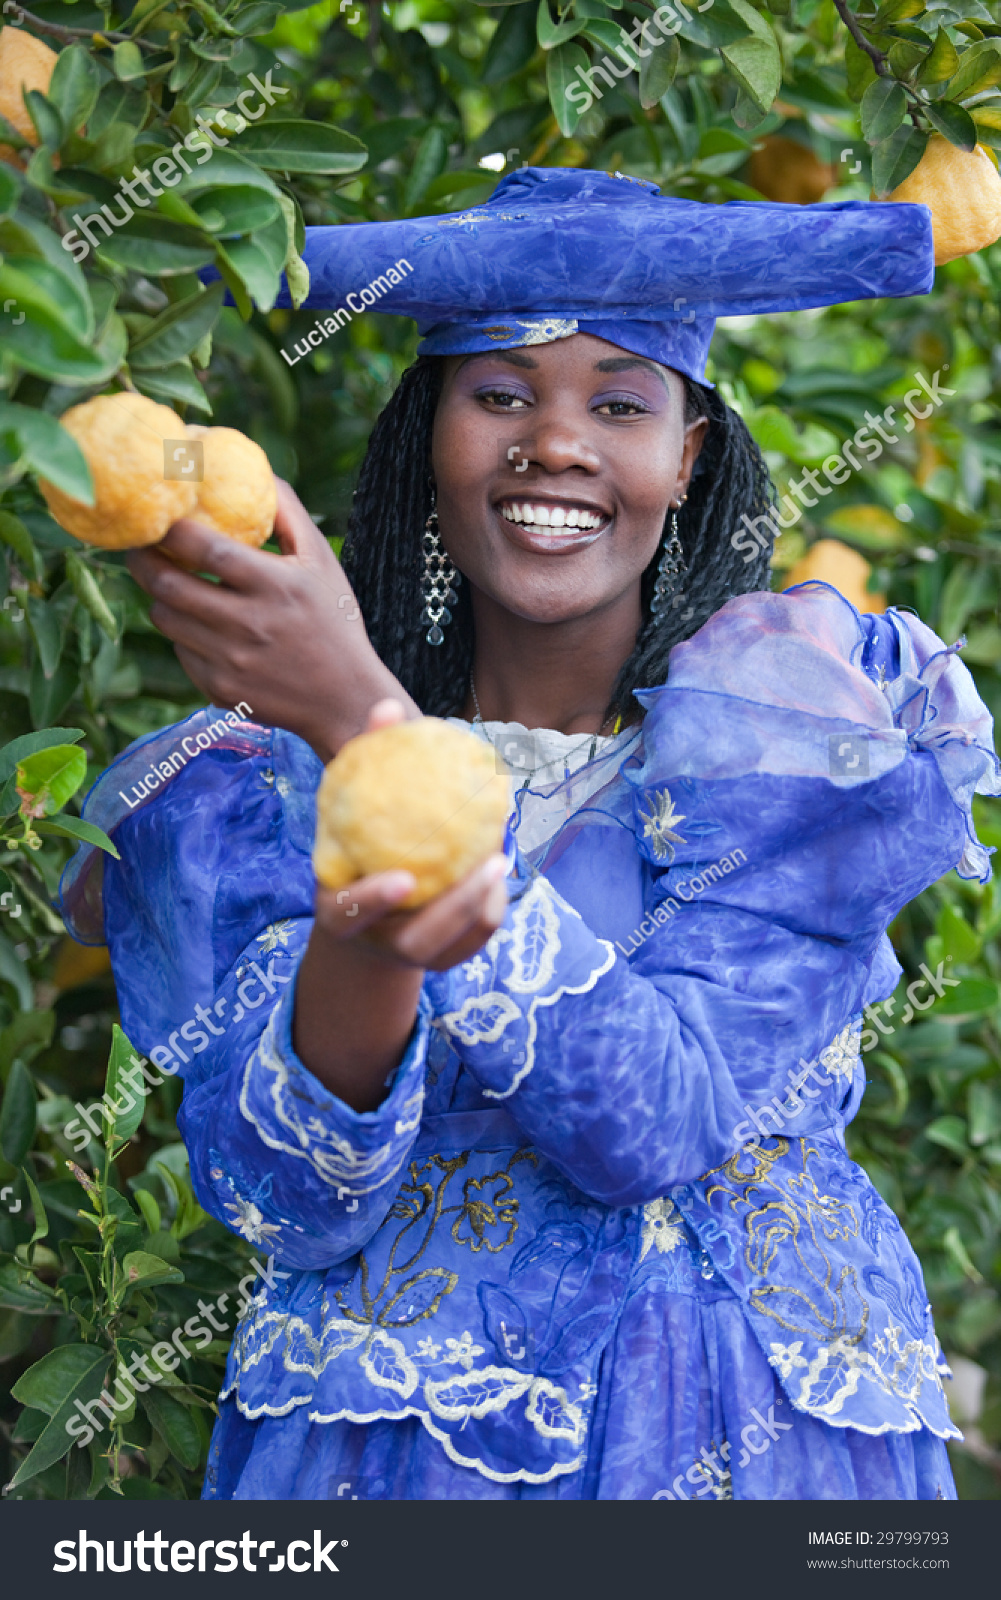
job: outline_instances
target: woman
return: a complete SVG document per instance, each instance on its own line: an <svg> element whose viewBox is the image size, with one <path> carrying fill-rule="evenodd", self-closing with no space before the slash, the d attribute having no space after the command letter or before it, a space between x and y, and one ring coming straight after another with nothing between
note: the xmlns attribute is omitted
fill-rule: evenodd
<svg viewBox="0 0 1001 1600"><path fill-rule="evenodd" d="M190 760L174 772L175 728L141 741L99 782L86 814L113 830L123 860L105 864L103 921L88 856L70 873L65 898L79 932L109 940L127 1032L161 1069L185 1076L181 1123L201 1204L256 1245L265 1277L234 1339L204 1493L217 1498L953 1498L941 1363L919 1266L897 1222L843 1147L864 1086L858 1043L862 1007L891 993L901 972L883 931L902 905L950 868L987 877L969 815L973 788L998 793L989 717L959 659L914 618L862 616L826 585L768 594L766 541L768 476L741 422L701 380L714 315L927 288L931 233L923 207L696 207L599 174L537 170L506 179L488 205L458 217L316 231L308 252L316 304L334 305L385 261L401 267L379 308L413 313L427 335L418 361L377 424L358 488L343 572L287 488L281 494L281 558L247 550L181 523L167 543L216 586L145 550L131 564L191 677L220 705L251 704L253 724L203 711L183 724ZM395 911L413 881L400 869L334 893L315 889L309 854L320 765L360 728L419 713L447 716L494 744L518 777L512 865L498 856L416 914Z"/></svg>

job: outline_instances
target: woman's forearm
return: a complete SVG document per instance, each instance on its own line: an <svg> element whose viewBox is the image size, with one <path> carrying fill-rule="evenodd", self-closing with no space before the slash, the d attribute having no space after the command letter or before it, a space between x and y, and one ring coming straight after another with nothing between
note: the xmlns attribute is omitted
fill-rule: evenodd
<svg viewBox="0 0 1001 1600"><path fill-rule="evenodd" d="M389 955L333 937L318 923L314 928L298 974L293 1025L293 1045L300 1060L335 1095L356 1111L374 1110L388 1094L387 1078L402 1060L416 1020L424 971L396 961Z"/></svg>

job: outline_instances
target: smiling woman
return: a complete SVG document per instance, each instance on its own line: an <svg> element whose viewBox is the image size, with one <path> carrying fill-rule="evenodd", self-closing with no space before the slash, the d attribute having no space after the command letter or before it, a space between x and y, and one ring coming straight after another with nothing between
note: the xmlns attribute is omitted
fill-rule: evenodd
<svg viewBox="0 0 1001 1600"><path fill-rule="evenodd" d="M205 752L132 808L104 778L89 801L122 854L105 866L103 919L128 1033L144 1049L191 1013L234 1018L186 1068L181 1121L199 1201L226 1225L249 1216L281 1266L242 1318L231 1352L205 1488L207 1497L330 1499L347 1480L377 1498L952 1498L943 1368L918 1264L897 1222L843 1146L864 1087L857 1051L862 1009L892 992L900 972L884 930L901 906L950 867L983 880L989 868L970 821L972 792L1001 793L988 715L959 659L913 617L862 615L824 584L771 595L764 552L746 563L730 537L743 516L765 519L771 487L746 429L703 378L715 315L921 291L931 279L931 226L920 207L698 206L595 172L527 169L502 183L488 205L457 216L315 230L306 247L317 309L334 303L378 261L405 255L415 269L381 306L415 316L426 338L374 431L356 494L343 571L288 489L280 494L280 557L178 523L160 548L129 557L191 677L224 706L245 693L261 723ZM509 848L412 913L400 909L416 885L406 860L338 891L317 889L309 859L320 764L363 728L438 715L490 742L526 775L508 822ZM816 1059L834 1040L839 1070L805 1095L793 1130L741 1146L748 1105L776 1104L801 1058ZM236 1011L235 995L260 942L281 923L285 988L269 1009ZM404 815L410 797L400 781L376 803ZM65 908L83 932L94 891Z"/></svg>

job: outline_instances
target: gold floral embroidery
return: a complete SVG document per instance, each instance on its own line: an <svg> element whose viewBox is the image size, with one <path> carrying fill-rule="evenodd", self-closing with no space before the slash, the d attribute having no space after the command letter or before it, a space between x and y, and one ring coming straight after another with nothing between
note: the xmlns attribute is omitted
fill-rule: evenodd
<svg viewBox="0 0 1001 1600"><path fill-rule="evenodd" d="M777 1257L791 1245L812 1291L770 1282L751 1290L750 1305L791 1332L856 1345L864 1338L870 1306L859 1291L855 1267L843 1264L837 1274L822 1242L858 1237L859 1220L851 1204L820 1193L808 1168L809 1158L820 1153L804 1139L798 1140L802 1171L786 1177L783 1164L794 1143L776 1136L773 1150L760 1145L753 1151L742 1151L706 1177L720 1175L731 1182L717 1182L706 1190L707 1204L721 1194L733 1214L744 1210L745 1262L754 1276L765 1279ZM751 1171L741 1170L744 1159L750 1160Z"/></svg>
<svg viewBox="0 0 1001 1600"><path fill-rule="evenodd" d="M399 1327L411 1326L435 1314L445 1296L452 1293L460 1280L458 1274L443 1267L428 1267L415 1271L443 1218L455 1215L451 1230L453 1239L477 1252L484 1246L495 1254L511 1244L517 1231L519 1202L514 1194L511 1169L522 1160L538 1165L537 1154L524 1147L512 1156L504 1169L479 1179L467 1178L461 1204L445 1205L447 1187L469 1160L470 1151L449 1158L436 1153L423 1161L410 1161L409 1180L403 1183L388 1217L404 1221L390 1246L379 1287L372 1285L370 1260L364 1251L360 1254L358 1275L352 1284L334 1294L343 1317L360 1324ZM504 1228L503 1236L495 1243L488 1236L491 1228ZM497 1187L482 1199L470 1191L487 1189L491 1184ZM352 1306L347 1297L356 1289L361 1306Z"/></svg>

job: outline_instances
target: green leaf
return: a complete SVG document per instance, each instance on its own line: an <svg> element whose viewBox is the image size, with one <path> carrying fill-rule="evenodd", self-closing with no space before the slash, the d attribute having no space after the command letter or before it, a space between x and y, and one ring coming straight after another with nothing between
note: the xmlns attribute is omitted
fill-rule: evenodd
<svg viewBox="0 0 1001 1600"><path fill-rule="evenodd" d="M548 51L566 42L581 32L587 24L586 19L577 19L557 24L553 21L549 8L549 0L539 0L536 19L537 40L542 49Z"/></svg>
<svg viewBox="0 0 1001 1600"><path fill-rule="evenodd" d="M931 40L927 39L924 46L910 39L896 38L887 53L887 59L894 75L901 79L909 77L925 58L931 45Z"/></svg>
<svg viewBox="0 0 1001 1600"><path fill-rule="evenodd" d="M201 1458L201 1440L197 1426L189 1410L161 1389L151 1387L148 1392L140 1396L140 1402L151 1423L164 1440L173 1455L189 1470L196 1469Z"/></svg>
<svg viewBox="0 0 1001 1600"><path fill-rule="evenodd" d="M926 8L925 0L885 0L878 10L872 24L874 29L881 29L888 24L905 20L923 13Z"/></svg>
<svg viewBox="0 0 1001 1600"><path fill-rule="evenodd" d="M876 78L874 63L868 53L861 49L849 35L844 41L847 88L850 99L860 102L865 91Z"/></svg>
<svg viewBox="0 0 1001 1600"><path fill-rule="evenodd" d="M51 152L57 152L65 136L62 119L56 106L42 93L35 89L29 89L24 92L24 101L41 143Z"/></svg>
<svg viewBox="0 0 1001 1600"><path fill-rule="evenodd" d="M100 380L102 365L98 357L71 327L69 310L65 298L61 305L41 280L43 269L35 263L23 262L17 269L6 262L0 268L0 298L13 299L24 314L23 322L9 324L4 333L5 351L9 358L29 372L50 380L80 385Z"/></svg>
<svg viewBox="0 0 1001 1600"><path fill-rule="evenodd" d="M369 154L363 143L352 135L329 124L299 119L274 119L252 125L232 142L235 153L252 157L260 166L273 170L321 175L338 175L358 172L366 163Z"/></svg>
<svg viewBox="0 0 1001 1600"><path fill-rule="evenodd" d="M144 77L144 67L142 54L137 44L128 39L115 45L112 54L112 63L115 76L122 84L131 82Z"/></svg>
<svg viewBox="0 0 1001 1600"><path fill-rule="evenodd" d="M78 687L79 673L71 655L64 652L55 672L51 678L45 678L40 659L36 658L32 666L29 679L29 709L33 723L44 725L53 722L62 714Z"/></svg>
<svg viewBox="0 0 1001 1600"><path fill-rule="evenodd" d="M59 663L63 651L64 637L59 613L45 601L29 595L26 601L29 625L37 648L42 670L46 678L52 678Z"/></svg>
<svg viewBox="0 0 1001 1600"><path fill-rule="evenodd" d="M79 129L86 124L96 105L101 86L101 77L94 57L80 44L70 44L61 51L55 64L47 94L60 113L64 127L69 133Z"/></svg>
<svg viewBox="0 0 1001 1600"><path fill-rule="evenodd" d="M39 1410L50 1417L56 1414L75 1387L83 1373L89 1372L95 1365L95 1358L109 1359L109 1353L94 1345L76 1344L63 1344L50 1351L18 1378L11 1388L12 1396L23 1405Z"/></svg>
<svg viewBox="0 0 1001 1600"><path fill-rule="evenodd" d="M21 182L20 177L16 170L7 164L0 162L0 216L8 215L16 209L20 198L21 188Z"/></svg>
<svg viewBox="0 0 1001 1600"><path fill-rule="evenodd" d="M124 1279L129 1288L139 1288L155 1284L179 1283L184 1281L184 1273L160 1258L148 1252L140 1250L127 1253L122 1263Z"/></svg>
<svg viewBox="0 0 1001 1600"><path fill-rule="evenodd" d="M147 1085L140 1068L134 1047L118 1024L114 1024L112 1043L105 1080L106 1105L122 1106L116 1113L113 1125L109 1128L107 1138L109 1145L130 1139L141 1124L145 1109Z"/></svg>
<svg viewBox="0 0 1001 1600"><path fill-rule="evenodd" d="M18 442L18 448L31 471L87 506L94 505L94 485L85 455L72 434L68 434L59 420L46 411L39 411L34 406L20 405L12 400L0 400L0 434L11 434Z"/></svg>
<svg viewBox="0 0 1001 1600"><path fill-rule="evenodd" d="M15 1057L20 1056L26 1063L50 1044L54 1030L55 1014L51 1011L35 1011L28 1013L18 1013L0 1033L0 1077L6 1072Z"/></svg>
<svg viewBox="0 0 1001 1600"><path fill-rule="evenodd" d="M148 1190L139 1189L135 1190L135 1199L151 1235L160 1233L162 1221L160 1208L154 1196Z"/></svg>
<svg viewBox="0 0 1001 1600"><path fill-rule="evenodd" d="M917 166L924 152L928 135L908 124L900 127L886 140L874 148L872 159L872 182L878 197L883 198L901 184Z"/></svg>
<svg viewBox="0 0 1001 1600"><path fill-rule="evenodd" d="M946 904L941 909L935 923L936 932L942 941L942 947L945 957L965 964L976 960L980 953L982 942L980 937L967 921L960 910L952 904Z"/></svg>
<svg viewBox="0 0 1001 1600"><path fill-rule="evenodd" d="M934 127L941 133L955 146L970 153L975 149L977 141L976 125L970 113L959 104L949 101L942 101L935 104L928 103L924 108L925 114Z"/></svg>
<svg viewBox="0 0 1001 1600"><path fill-rule="evenodd" d="M923 63L918 74L918 82L922 84L936 84L949 80L957 69L960 61L959 54L944 28L940 27L936 36L934 47Z"/></svg>
<svg viewBox="0 0 1001 1600"><path fill-rule="evenodd" d="M36 824L36 831L42 834L51 834L69 838L93 845L105 851L115 859L120 859L120 854L110 838L96 825L82 818L69 814L63 814L57 819L43 819Z"/></svg>
<svg viewBox="0 0 1001 1600"><path fill-rule="evenodd" d="M950 97L955 100L961 100L1001 83L1001 46L995 40L986 40L970 47L959 57L959 66L950 84Z"/></svg>
<svg viewBox="0 0 1001 1600"><path fill-rule="evenodd" d="M172 363L188 355L216 323L225 294L225 284L216 282L206 289L168 306L145 327L132 342L129 351L129 367L155 367Z"/></svg>
<svg viewBox="0 0 1001 1600"><path fill-rule="evenodd" d="M485 85L500 84L523 68L535 53L537 42L534 9L530 3L511 5L504 13L487 49L481 74L481 82Z"/></svg>
<svg viewBox="0 0 1001 1600"><path fill-rule="evenodd" d="M22 1169L32 1206L34 1221L34 1226L29 1246L33 1246L37 1242L46 1238L49 1232L49 1223L46 1210L39 1192L30 1174L26 1170Z"/></svg>
<svg viewBox="0 0 1001 1600"><path fill-rule="evenodd" d="M158 400L181 403L192 406L207 415L212 415L212 406L201 384L193 372L190 361L186 359L165 366L148 369L139 366L133 374L133 381L141 393ZM277 295L277 281L271 297L272 304ZM263 302L259 302L265 310L271 308Z"/></svg>
<svg viewBox="0 0 1001 1600"><path fill-rule="evenodd" d="M19 736L0 748L0 784L5 783L14 774L18 763L27 757L51 747L76 743L85 737L85 730L72 728L48 728Z"/></svg>
<svg viewBox="0 0 1001 1600"><path fill-rule="evenodd" d="M4 1158L14 1166L21 1166L35 1135L37 1098L31 1074L20 1060L14 1062L7 1079L0 1108L0 1145Z"/></svg>
<svg viewBox="0 0 1001 1600"><path fill-rule="evenodd" d="M213 233L224 236L245 234L264 227L274 219L279 209L279 196L255 187L226 186L203 191L192 198L191 207L195 222Z"/></svg>
<svg viewBox="0 0 1001 1600"><path fill-rule="evenodd" d="M936 1119L925 1127L924 1131L926 1139L964 1158L969 1153L966 1137L966 1125L963 1119L954 1115L947 1115Z"/></svg>
<svg viewBox="0 0 1001 1600"><path fill-rule="evenodd" d="M277 18L286 7L273 0L252 0L252 3L240 6L232 18L233 25L239 35L246 37L265 34L271 31Z"/></svg>
<svg viewBox="0 0 1001 1600"><path fill-rule="evenodd" d="M87 763L84 751L78 745L60 745L45 749L27 757L17 765L17 787L22 796L31 796L31 811L38 816L50 816L61 809L85 780Z"/></svg>
<svg viewBox="0 0 1001 1600"><path fill-rule="evenodd" d="M45 568L40 568L40 558L30 534L23 522L11 512L0 509L0 541L14 551L23 570L29 575L33 573L37 579ZM0 423L0 435L5 431ZM22 446L19 453L23 453Z"/></svg>
<svg viewBox="0 0 1001 1600"><path fill-rule="evenodd" d="M442 172L447 161L447 141L440 127L432 126L425 133L418 145L413 164L404 189L403 206L405 212L412 212L423 198L430 182Z"/></svg>
<svg viewBox="0 0 1001 1600"><path fill-rule="evenodd" d="M879 77L872 82L862 98L860 112L863 136L869 144L875 145L888 138L903 121L907 107L907 98L903 87L894 79Z"/></svg>
<svg viewBox="0 0 1001 1600"><path fill-rule="evenodd" d="M772 34L767 40L759 34L754 34L722 49L721 53L739 84L761 110L769 110L781 87L782 77L781 58L777 42Z"/></svg>
<svg viewBox="0 0 1001 1600"><path fill-rule="evenodd" d="M546 59L546 79L549 98L559 130L565 138L569 138L576 128L582 114L579 104L586 85L581 79L577 70L586 71L590 64L587 54L578 43L566 43L549 52Z"/></svg>
<svg viewBox="0 0 1001 1600"><path fill-rule="evenodd" d="M44 1412L51 1418L27 1457L21 1464L9 1487L14 1489L69 1453L74 1438L67 1430L66 1424L76 1412L77 1400L85 1403L100 1394L104 1374L111 1359L110 1352L97 1345L62 1345L51 1351L19 1378L12 1388L12 1395L23 1404Z"/></svg>
<svg viewBox="0 0 1001 1600"><path fill-rule="evenodd" d="M945 994L935 1002L928 1014L931 1019L940 1016L971 1016L982 1015L995 1009L1001 998L998 983L984 978L961 978L955 987L947 988Z"/></svg>
<svg viewBox="0 0 1001 1600"><path fill-rule="evenodd" d="M116 230L112 237L102 241L100 252L101 258L115 265L153 277L195 271L210 264L214 257L214 246L193 228L179 226L162 217L136 215L127 225Z"/></svg>
<svg viewBox="0 0 1001 1600"><path fill-rule="evenodd" d="M983 1283L983 1276L973 1262L961 1237L957 1226L953 1225L946 1229L942 1239L943 1247L963 1273L971 1281L978 1284ZM933 1127L956 1123L963 1127L962 1119L955 1117L943 1117ZM965 1144L961 1145L946 1145L958 1154L964 1156L968 1154ZM946 1138L940 1138L935 1141L945 1144ZM927 1129L927 1137L932 1138L931 1129Z"/></svg>
<svg viewBox="0 0 1001 1600"><path fill-rule="evenodd" d="M10 983L15 990L21 1011L32 1011L34 997L31 976L26 965L17 955L11 943L4 933L0 933L0 979Z"/></svg>
<svg viewBox="0 0 1001 1600"><path fill-rule="evenodd" d="M641 105L648 110L657 104L674 82L680 57L680 46L677 36L667 38L663 45L651 50L649 56L641 61L639 80L639 93Z"/></svg>
<svg viewBox="0 0 1001 1600"><path fill-rule="evenodd" d="M44 1282L12 1262L0 1265L0 1307L36 1315L46 1314L59 1307L59 1300Z"/></svg>
<svg viewBox="0 0 1001 1600"><path fill-rule="evenodd" d="M279 197L286 230L286 249L283 268L294 310L298 310L308 296L310 281L309 271L299 252L301 230L303 244L304 238L300 213L295 199L290 195L282 192Z"/></svg>
<svg viewBox="0 0 1001 1600"><path fill-rule="evenodd" d="M70 552L66 558L66 571L77 598L109 639L116 640L119 632L116 620L102 593L94 574L93 568L83 556L76 552Z"/></svg>

